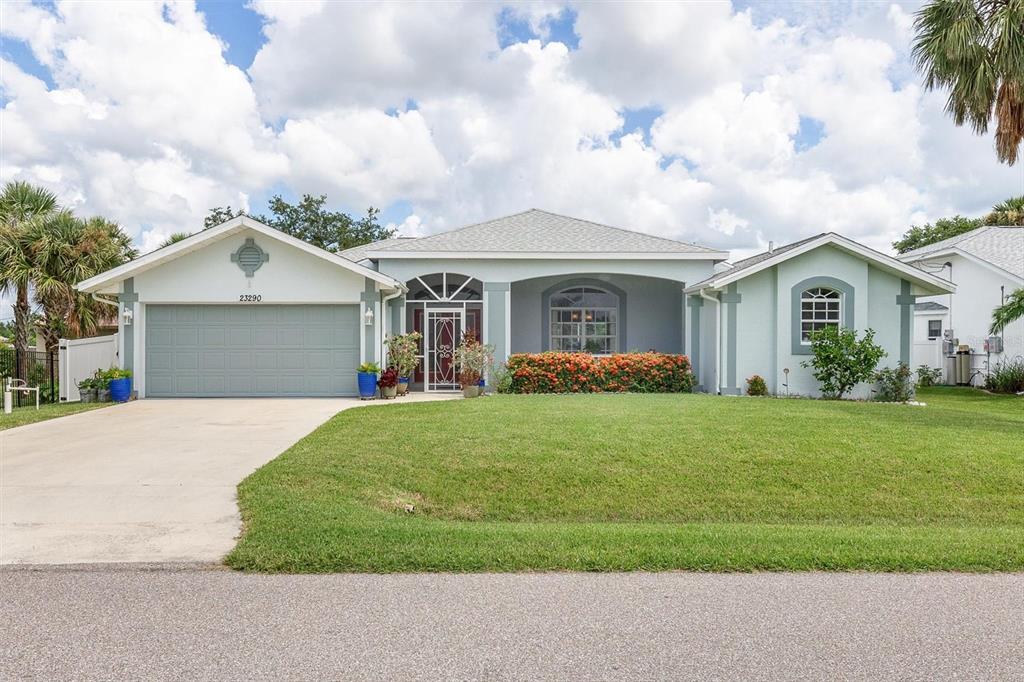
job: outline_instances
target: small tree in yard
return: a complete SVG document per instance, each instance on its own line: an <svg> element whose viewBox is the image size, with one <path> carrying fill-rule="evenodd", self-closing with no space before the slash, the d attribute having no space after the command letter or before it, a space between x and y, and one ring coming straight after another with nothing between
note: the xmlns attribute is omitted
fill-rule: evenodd
<svg viewBox="0 0 1024 682"><path fill-rule="evenodd" d="M885 351L874 342L874 331L870 329L866 330L862 339L858 340L856 331L830 326L811 333L812 360L800 364L814 369L813 375L820 383L823 396L827 399L840 399L857 384L872 379L878 362L886 355Z"/></svg>

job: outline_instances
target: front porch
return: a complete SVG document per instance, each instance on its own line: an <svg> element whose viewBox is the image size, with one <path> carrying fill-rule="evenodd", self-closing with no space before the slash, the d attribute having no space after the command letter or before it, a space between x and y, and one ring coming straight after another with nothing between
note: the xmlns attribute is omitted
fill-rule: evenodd
<svg viewBox="0 0 1024 682"><path fill-rule="evenodd" d="M462 273L442 272L416 276L407 281L408 291L405 296L391 301L385 320L384 336L415 331L423 336L420 345L420 363L409 389L417 391L451 391L460 389L453 354L465 331L473 331L482 342L495 346L495 365L504 364L509 354L557 351L608 354L638 351L685 353L686 321L683 312L683 282L663 278L624 274L576 273L528 278L511 282L487 282Z"/></svg>

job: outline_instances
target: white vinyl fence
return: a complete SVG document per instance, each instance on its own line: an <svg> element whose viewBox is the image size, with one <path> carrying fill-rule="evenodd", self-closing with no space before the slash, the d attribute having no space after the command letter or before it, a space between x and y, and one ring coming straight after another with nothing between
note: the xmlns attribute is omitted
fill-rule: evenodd
<svg viewBox="0 0 1024 682"><path fill-rule="evenodd" d="M91 377L97 369L107 369L118 364L118 335L112 335L73 340L61 339L59 343L60 401L80 401L78 383L84 379Z"/></svg>

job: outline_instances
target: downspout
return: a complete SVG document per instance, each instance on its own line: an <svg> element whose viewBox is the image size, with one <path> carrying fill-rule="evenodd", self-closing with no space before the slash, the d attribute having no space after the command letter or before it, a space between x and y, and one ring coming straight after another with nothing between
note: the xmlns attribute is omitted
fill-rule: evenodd
<svg viewBox="0 0 1024 682"><path fill-rule="evenodd" d="M721 340L721 325L720 302L717 298L709 296L705 294L705 289L700 289L699 294L703 299L711 301L715 303L716 318L715 331L715 343L714 345L716 353L715 374L714 378L715 384L715 394L720 393L720 383L722 356L720 340Z"/></svg>
<svg viewBox="0 0 1024 682"><path fill-rule="evenodd" d="M399 297L407 292L407 288L403 287L396 290L394 294L383 296L381 303L381 338L380 357L383 363L385 357L386 325L386 321L389 317L388 313L387 304L389 301Z"/></svg>

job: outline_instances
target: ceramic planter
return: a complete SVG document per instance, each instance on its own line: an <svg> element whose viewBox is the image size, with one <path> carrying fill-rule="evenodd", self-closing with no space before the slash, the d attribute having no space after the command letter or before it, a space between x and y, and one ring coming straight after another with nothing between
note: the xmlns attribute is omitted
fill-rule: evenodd
<svg viewBox="0 0 1024 682"><path fill-rule="evenodd" d="M472 386L463 386L463 392L464 398L473 398L479 396L479 386L474 385Z"/></svg>
<svg viewBox="0 0 1024 682"><path fill-rule="evenodd" d="M359 397L364 400L372 399L376 396L377 382L377 374L373 372L358 372L358 379Z"/></svg>
<svg viewBox="0 0 1024 682"><path fill-rule="evenodd" d="M109 390L111 399L115 402L127 402L131 394L131 377L112 379L109 384Z"/></svg>
<svg viewBox="0 0 1024 682"><path fill-rule="evenodd" d="M110 402L111 396L109 388L102 389L97 389L97 402Z"/></svg>
<svg viewBox="0 0 1024 682"><path fill-rule="evenodd" d="M402 396L407 394L409 385L409 377L400 377L399 382L397 388L397 395Z"/></svg>
<svg viewBox="0 0 1024 682"><path fill-rule="evenodd" d="M80 389L80 401L83 403L92 403L97 401L97 390L94 388L87 389Z"/></svg>
<svg viewBox="0 0 1024 682"><path fill-rule="evenodd" d="M394 386L386 387L381 387L382 397L386 399L391 398L395 398L397 393L398 385Z"/></svg>

